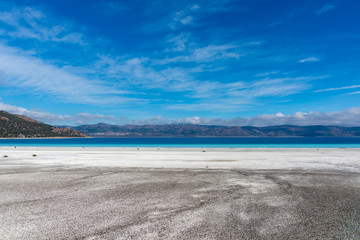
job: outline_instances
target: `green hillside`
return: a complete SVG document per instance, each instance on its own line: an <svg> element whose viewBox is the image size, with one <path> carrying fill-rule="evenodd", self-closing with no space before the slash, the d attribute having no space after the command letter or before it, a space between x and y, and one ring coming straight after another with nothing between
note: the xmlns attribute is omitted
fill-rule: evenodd
<svg viewBox="0 0 360 240"><path fill-rule="evenodd" d="M59 128L46 124L37 121L27 117L19 115L11 114L4 111L0 111L0 138L28 138L51 137L86 137L86 135L78 131L66 128Z"/></svg>

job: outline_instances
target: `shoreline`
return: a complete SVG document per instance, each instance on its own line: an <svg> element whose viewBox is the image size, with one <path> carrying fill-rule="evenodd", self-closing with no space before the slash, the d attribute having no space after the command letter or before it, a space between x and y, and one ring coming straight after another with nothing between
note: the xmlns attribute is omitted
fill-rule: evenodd
<svg viewBox="0 0 360 240"><path fill-rule="evenodd" d="M95 137L88 136L86 137L42 137L26 138L0 138L0 140L4 139L5 140L18 140L16 139L22 140L26 140L43 139L80 139L93 138Z"/></svg>
<svg viewBox="0 0 360 240"><path fill-rule="evenodd" d="M90 147L4 147L0 147L2 165L7 164L11 165L26 166L32 165L57 166L87 166L91 167L150 168L187 169L234 169L275 170L314 170L337 171L360 173L360 148L148 148Z"/></svg>
<svg viewBox="0 0 360 240"><path fill-rule="evenodd" d="M130 138L128 139L135 138L187 138L360 138L360 136L132 136L127 137L125 136L116 136L112 137L104 136L96 137L98 136L92 136L88 135L87 137L45 137L23 138L0 138L0 140L3 139L7 140L10 139L25 139L23 140L32 139L77 139L98 138Z"/></svg>
<svg viewBox="0 0 360 240"><path fill-rule="evenodd" d="M169 150L173 151L188 150L196 150L194 151L206 149L214 151L236 151L251 150L255 151L260 150L291 150L289 151L305 149L303 150L329 149L343 149L360 150L359 148L347 147L324 147L326 148L318 147L300 147L302 148L294 147L252 147L175 147L165 147L143 146L135 147L137 146L126 147L122 147L114 146L110 147L98 146L50 146L51 145L43 146L27 146L17 145L16 148L29 149L50 150L48 149L69 150L78 150L82 149L93 150L100 150L104 151L109 150ZM8 150L12 150L16 146L1 146L0 144L0 149Z"/></svg>

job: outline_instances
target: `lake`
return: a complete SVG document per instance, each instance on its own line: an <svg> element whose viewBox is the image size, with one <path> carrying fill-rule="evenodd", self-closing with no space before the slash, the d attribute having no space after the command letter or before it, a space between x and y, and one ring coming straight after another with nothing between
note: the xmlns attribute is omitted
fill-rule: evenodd
<svg viewBox="0 0 360 240"><path fill-rule="evenodd" d="M49 147L160 147L167 148L171 147L176 148L360 148L360 137L264 137L192 137L176 138L158 137L156 138L153 137L149 138L79 138L25 139L0 139L0 146L8 146Z"/></svg>

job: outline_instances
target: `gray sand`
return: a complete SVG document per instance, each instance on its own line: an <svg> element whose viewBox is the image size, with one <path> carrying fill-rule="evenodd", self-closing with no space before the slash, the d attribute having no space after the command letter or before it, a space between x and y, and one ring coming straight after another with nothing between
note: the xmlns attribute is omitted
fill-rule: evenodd
<svg viewBox="0 0 360 240"><path fill-rule="evenodd" d="M50 165L17 161L13 159L1 159L0 170L0 239L181 239L359 239L360 225L360 176L358 172L315 170L256 169L186 169L132 168L100 166Z"/></svg>
<svg viewBox="0 0 360 240"><path fill-rule="evenodd" d="M107 168L35 168L2 169L0 179L1 202L0 207L0 231L1 239L222 239L358 239L360 219L360 178L358 174L339 173L284 171L191 170L129 169Z"/></svg>

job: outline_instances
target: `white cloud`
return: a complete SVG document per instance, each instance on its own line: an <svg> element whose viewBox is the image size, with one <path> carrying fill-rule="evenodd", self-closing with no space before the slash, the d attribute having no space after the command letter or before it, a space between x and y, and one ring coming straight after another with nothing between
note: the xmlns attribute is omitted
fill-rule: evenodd
<svg viewBox="0 0 360 240"><path fill-rule="evenodd" d="M212 82L203 82L193 87L193 98L198 98L197 102L187 103L175 103L166 107L169 109L173 109L189 111L204 111L208 110L226 112L239 111L241 108L245 110L251 106L255 106L261 101L265 99L274 97L278 99L301 92L312 87L311 81L321 79L327 78L327 76L308 76L304 77L269 78L267 78L257 81L248 82L242 81L230 83Z"/></svg>
<svg viewBox="0 0 360 240"><path fill-rule="evenodd" d="M134 100L118 96L113 96L122 92L111 88L96 80L90 80L86 78L72 74L56 66L47 63L37 58L24 54L23 52L16 49L7 47L0 44L0 64L1 82L15 89L25 90L29 93L36 94L41 94L45 93L68 102L95 104L120 103Z"/></svg>
<svg viewBox="0 0 360 240"><path fill-rule="evenodd" d="M187 5L183 10L175 12L172 13L170 17L171 20L169 24L168 25L170 28L171 29L175 30L187 25L190 25L194 24L195 18L192 14L194 14L198 9L199 11L200 7L199 5Z"/></svg>
<svg viewBox="0 0 360 240"><path fill-rule="evenodd" d="M252 117L239 117L227 119L215 118L203 118L196 116L173 120L160 117L149 118L141 120L125 121L124 124L136 124L140 125L151 124L187 124L208 125L231 126L256 126L261 127L265 126L288 125L295 125L304 126L315 125L338 126L346 126L350 127L355 126L360 126L360 122L358 120L360 117L360 107L356 107L341 111L337 111L324 113L318 111L302 112L296 112L293 114L286 115L280 112L273 114L265 114Z"/></svg>
<svg viewBox="0 0 360 240"><path fill-rule="evenodd" d="M25 108L7 104L0 102L0 110L15 114L22 115L32 118L36 120L45 122L49 123L55 121L53 120L62 121L67 121L71 119L71 116L67 115L55 115L39 111L32 111Z"/></svg>
<svg viewBox="0 0 360 240"><path fill-rule="evenodd" d="M189 93L196 91L196 87L202 86L206 87L213 82L198 81L191 75L194 73L217 70L215 69L208 69L201 67L188 68L172 67L163 68L159 69L155 69L150 60L145 58L117 59L105 56L100 56L100 58L96 65L99 71L103 71L103 73L108 78L113 79L118 82L119 85L127 84L127 87L132 86L145 90L152 89L161 89L167 92L189 92L188 98L193 95Z"/></svg>
<svg viewBox="0 0 360 240"><path fill-rule="evenodd" d="M282 113L270 114L266 114L252 117L248 117L244 118L240 117L229 119L201 118L197 117L181 119L177 120L178 123L190 123L208 125L242 126L259 126L292 125L298 125L302 126L311 125L321 125L352 126L360 126L360 106L355 108L351 108L346 110L323 113L316 111L311 111L307 113L303 112L297 112L293 114L285 115Z"/></svg>
<svg viewBox="0 0 360 240"><path fill-rule="evenodd" d="M181 33L178 35L174 36L170 36L168 40L166 42L172 45L170 49L168 51L170 50L175 52L179 52L183 51L187 49L188 45L192 45L191 44L189 40L190 38L190 34L186 33Z"/></svg>
<svg viewBox="0 0 360 240"><path fill-rule="evenodd" d="M259 73L255 75L258 77L265 77L270 75L274 75L279 73L279 71L268 71L270 72Z"/></svg>
<svg viewBox="0 0 360 240"><path fill-rule="evenodd" d="M207 1L199 0L196 4L192 3L195 1L167 1L165 7L163 1L149 1L153 3L148 6L148 11L152 13L154 17L155 16L160 16L157 21L149 22L142 30L149 31L161 31L165 30L176 31L185 27L195 26L199 26L202 24L199 20L210 14L217 12L231 11L232 12L237 11L245 9L234 4L230 4L235 0Z"/></svg>
<svg viewBox="0 0 360 240"><path fill-rule="evenodd" d="M28 7L23 8L15 8L9 12L0 12L0 21L8 25L10 28L4 31L3 35L14 37L16 38L35 39L41 41L46 41L61 42L77 44L84 44L83 35L82 33L75 32L71 32L68 25L64 23L59 23L53 24L54 21L50 20L44 13L34 8Z"/></svg>
<svg viewBox="0 0 360 240"><path fill-rule="evenodd" d="M37 110L29 110L25 108L7 104L0 102L0 110L15 114L22 115L26 116L45 123L52 124L60 124L58 125L67 124L78 124L76 125L83 124L105 122L121 124L123 122L123 118L117 118L111 115L95 114L84 113L80 113L74 116L68 115L58 115L44 112Z"/></svg>
<svg viewBox="0 0 360 240"><path fill-rule="evenodd" d="M239 46L227 44L222 45L209 45L205 47L191 49L190 54L186 55L181 55L166 59L162 59L155 62L159 64L164 64L184 62L190 62L203 63L214 62L218 60L234 59L238 59L243 55L235 51Z"/></svg>
<svg viewBox="0 0 360 240"><path fill-rule="evenodd" d="M160 116L139 120L129 120L122 117L118 118L111 115L80 113L73 116L69 115L57 115L39 111L40 110L29 110L25 108L7 104L0 102L0 110L6 111L15 114L24 115L43 122L53 124L68 124L72 125L91 124L102 122L121 125L130 124L144 125L147 124L188 124L211 125L234 126L259 126L292 125L298 125L302 126L311 125L356 126L360 126L360 107L356 107L340 111L336 111L324 113L318 111L302 112L298 112L286 115L280 112L273 114L265 114L252 117L239 117L227 119L215 118L203 118L196 116L173 120L167 119Z"/></svg>
<svg viewBox="0 0 360 240"><path fill-rule="evenodd" d="M201 122L201 118L196 116L194 117L188 117L184 119L185 124L186 123L195 124L200 124Z"/></svg>
<svg viewBox="0 0 360 240"><path fill-rule="evenodd" d="M321 59L317 57L309 57L299 60L299 63L314 62L320 61Z"/></svg>
<svg viewBox="0 0 360 240"><path fill-rule="evenodd" d="M211 66L200 65L192 68L158 66L146 58L127 58L123 57L115 58L99 55L99 60L93 65L83 68L77 68L69 66L62 68L55 66L17 50L13 48L6 47L0 44L0 81L15 89L20 89L35 94L41 94L45 93L53 97L69 102L87 104L117 104L122 103L141 104L158 100L149 98L147 100L127 97L123 95L130 95L152 94L150 89L161 89L165 92L183 92L183 98L190 103L184 105L172 98L162 99L164 108L181 109L186 107L193 110L206 109L214 109L231 111L248 106L265 97L283 97L300 92L311 87L309 81L320 78L318 77L268 78L257 81L250 81L246 79L228 83L213 80L201 81L195 79L194 74L209 71L216 71L222 69ZM201 63L218 59L238 58L239 54L233 52L238 46L224 44L226 45L213 45L194 49L190 55L178 57L177 61L193 61ZM84 75L91 76L95 79L100 76L112 83L111 87L103 82L90 79ZM260 42L250 42L251 45L258 45ZM137 89L134 92L127 89Z"/></svg>
<svg viewBox="0 0 360 240"><path fill-rule="evenodd" d="M347 93L346 95L349 95L360 94L360 91L356 91L356 92Z"/></svg>
<svg viewBox="0 0 360 240"><path fill-rule="evenodd" d="M145 100L123 97L124 94L136 94L147 93L138 90L134 93L126 90L132 87L139 89L161 89L167 92L184 92L184 98L192 99L192 103L182 104L173 99L164 99L163 108L182 109L195 111L200 109L237 110L251 104L264 97L283 97L303 91L311 86L308 82L319 77L267 78L257 81L240 81L225 83L218 81L199 81L192 76L194 73L217 70L210 68L203 67L185 68L171 67L155 69L150 60L145 58L118 59L105 56L99 56L99 60L90 68L94 75L100 75L115 82L116 88L111 88L102 82L88 79L70 68L61 68L47 63L37 58L25 54L13 48L5 47L0 44L0 80L7 85L15 89L19 89L36 94L46 93L53 97L69 102L93 104L114 104L123 103L142 104ZM222 55L219 51L228 49L228 47L221 47L210 51L206 56ZM80 69L80 73L86 71L87 69ZM145 102L156 100L149 99ZM117 89L126 89L121 91Z"/></svg>
<svg viewBox="0 0 360 240"><path fill-rule="evenodd" d="M326 5L322 7L317 13L317 15L320 15L325 13L329 11L334 9L336 7L333 5Z"/></svg>
<svg viewBox="0 0 360 240"><path fill-rule="evenodd" d="M264 41L256 41L254 40L241 43L231 44L233 43L217 44L211 44L204 46L198 46L201 44L197 44L190 33L183 33L176 35L170 35L166 43L170 46L166 48L166 52L170 52L169 57L155 60L154 59L153 63L162 65L167 64L184 63L193 63L204 64L215 63L220 60L225 61L225 60L238 59L245 56L253 54L259 46L264 44Z"/></svg>
<svg viewBox="0 0 360 240"><path fill-rule="evenodd" d="M192 16L186 16L186 17L180 20L180 22L184 25L188 25L192 23L194 19Z"/></svg>
<svg viewBox="0 0 360 240"><path fill-rule="evenodd" d="M281 96L287 96L292 94L297 93L303 90L310 88L309 82L312 80L326 78L326 76L322 76L318 77L306 76L308 77L297 77L275 78L266 78L260 81L256 81L249 85L247 89L246 94L247 95L255 97Z"/></svg>
<svg viewBox="0 0 360 240"><path fill-rule="evenodd" d="M334 91L347 89L360 88L360 85L353 85L351 86L347 86L335 88L332 88L322 89L314 91L315 92L319 92Z"/></svg>
<svg viewBox="0 0 360 240"><path fill-rule="evenodd" d="M185 103L180 103L172 99L164 100L163 108L170 109L179 109L188 111L209 110L237 110L255 103L262 98L275 97L283 97L298 93L310 88L312 80L323 79L328 76L312 76L294 77L272 78L268 77L260 80L250 81L246 79L225 83L220 80L204 81L196 80L192 75L200 72L211 71L203 67L189 68L168 67L160 70L156 70L149 59L143 59L135 58L126 60L116 59L102 56L97 66L103 70L108 77L117 79L118 75L122 77L128 82L144 89L161 89L167 92L184 92ZM122 79L118 79L121 85Z"/></svg>
<svg viewBox="0 0 360 240"><path fill-rule="evenodd" d="M124 121L123 125L141 125L154 124L152 125L170 124L173 122L167 119L163 119L162 116L154 116L156 117L147 118L139 120L128 120Z"/></svg>
<svg viewBox="0 0 360 240"><path fill-rule="evenodd" d="M200 6L197 4L194 5L190 8L191 10L200 9Z"/></svg>

